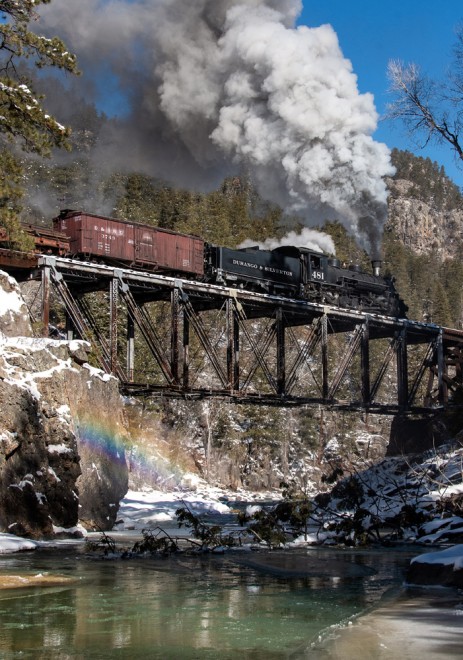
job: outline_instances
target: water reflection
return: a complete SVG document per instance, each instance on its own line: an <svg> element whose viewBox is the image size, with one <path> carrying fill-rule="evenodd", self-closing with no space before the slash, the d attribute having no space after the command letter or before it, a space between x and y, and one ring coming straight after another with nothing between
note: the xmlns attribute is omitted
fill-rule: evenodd
<svg viewBox="0 0 463 660"><path fill-rule="evenodd" d="M103 561L76 556L67 558L48 552L0 560L0 570L4 573L47 571L77 578L76 584L64 587L0 591L0 654L2 658L214 658L229 659L240 658L265 659L299 657L297 649L307 647L323 628L347 619L372 605L391 584L398 584L406 557L383 553L320 551L315 550L308 553L240 554L191 558L183 556L166 560Z"/></svg>

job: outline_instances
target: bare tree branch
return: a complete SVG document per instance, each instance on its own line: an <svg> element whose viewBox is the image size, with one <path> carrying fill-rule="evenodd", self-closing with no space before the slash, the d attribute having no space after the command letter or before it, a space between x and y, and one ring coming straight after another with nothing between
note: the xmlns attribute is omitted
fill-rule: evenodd
<svg viewBox="0 0 463 660"><path fill-rule="evenodd" d="M439 85L424 75L416 64L412 63L407 65L395 60L389 62L388 75L391 84L390 91L395 97L393 102L388 105L387 118L402 120L411 135L421 135L424 141L421 146L425 146L432 141L450 144L458 159L463 160L462 126L463 106L463 33L459 33L460 73L456 69L454 74L450 74L448 82Z"/></svg>

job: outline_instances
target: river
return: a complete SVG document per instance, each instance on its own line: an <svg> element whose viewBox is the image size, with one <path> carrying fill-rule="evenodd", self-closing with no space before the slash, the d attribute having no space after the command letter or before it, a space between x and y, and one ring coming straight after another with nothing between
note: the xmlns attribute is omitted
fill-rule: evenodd
<svg viewBox="0 0 463 660"><path fill-rule="evenodd" d="M111 658L251 659L320 658L320 642L337 626L344 624L393 597L400 591L405 567L414 551L398 549L358 550L324 548L269 552L230 552L220 555L207 554L193 557L182 554L165 559L102 559L85 554L82 545L69 544L56 549L41 549L34 552L0 556L0 576L20 579L26 587L0 589L0 658L66 659ZM44 580L48 578L52 585L31 586L23 580Z"/></svg>

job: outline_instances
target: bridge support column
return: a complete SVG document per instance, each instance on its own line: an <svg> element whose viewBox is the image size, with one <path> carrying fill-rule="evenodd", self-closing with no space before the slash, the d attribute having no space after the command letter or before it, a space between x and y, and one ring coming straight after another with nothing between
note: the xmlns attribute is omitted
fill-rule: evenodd
<svg viewBox="0 0 463 660"><path fill-rule="evenodd" d="M407 336L407 327L405 325L399 334L396 351L397 351L397 371L398 393L398 402L399 408L403 413L408 407L409 395L408 372Z"/></svg>
<svg viewBox="0 0 463 660"><path fill-rule="evenodd" d="M443 336L443 332L441 328L437 341L437 363L438 373L437 371L438 379L438 400L440 404L445 405L448 403L448 387L445 378L447 374L446 372L446 368L444 352Z"/></svg>
<svg viewBox="0 0 463 660"><path fill-rule="evenodd" d="M362 329L361 344L361 366L362 382L361 386L362 394L362 400L364 405L368 405L370 402L371 385L370 380L370 366L369 325L369 321L367 317Z"/></svg>
<svg viewBox="0 0 463 660"><path fill-rule="evenodd" d="M129 382L134 382L135 357L135 324L133 318L127 313L127 377Z"/></svg>
<svg viewBox="0 0 463 660"><path fill-rule="evenodd" d="M47 337L49 336L50 308L50 266L46 265L42 268L42 336Z"/></svg>
<svg viewBox="0 0 463 660"><path fill-rule="evenodd" d="M286 364L285 341L285 322L282 308L278 307L276 315L276 330L277 352L277 392L279 396L283 396L285 394L286 384Z"/></svg>
<svg viewBox="0 0 463 660"><path fill-rule="evenodd" d="M119 284L119 277L114 277L110 283L110 370L112 374L115 374L117 370L117 359L118 319Z"/></svg>
<svg viewBox="0 0 463 660"><path fill-rule="evenodd" d="M185 310L183 310L183 389L188 391L189 387L189 380L190 358L189 348L190 346L190 323L187 314Z"/></svg>
<svg viewBox="0 0 463 660"><path fill-rule="evenodd" d="M328 317L326 312L321 319L321 344L322 378L322 397L324 400L328 398L329 389L328 370Z"/></svg>
<svg viewBox="0 0 463 660"><path fill-rule="evenodd" d="M180 293L177 287L172 290L171 297L171 370L175 382L178 382L179 378L179 317L180 309L179 307Z"/></svg>
<svg viewBox="0 0 463 660"><path fill-rule="evenodd" d="M66 313L66 317L65 322L66 324L65 328L66 336L67 341L72 341L74 338L74 326L70 317L68 313Z"/></svg>
<svg viewBox="0 0 463 660"><path fill-rule="evenodd" d="M227 315L227 334L228 338L227 349L227 371L229 388L231 393L239 391L239 360L240 348L239 323L235 306L235 298L228 298L226 311Z"/></svg>

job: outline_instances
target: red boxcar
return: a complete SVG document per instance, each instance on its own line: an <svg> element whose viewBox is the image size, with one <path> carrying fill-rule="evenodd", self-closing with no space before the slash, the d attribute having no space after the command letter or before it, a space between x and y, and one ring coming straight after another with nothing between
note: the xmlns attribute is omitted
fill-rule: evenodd
<svg viewBox="0 0 463 660"><path fill-rule="evenodd" d="M103 258L109 261L133 265L143 268L160 270L172 273L190 273L200 277L204 272L204 241L198 237L178 233L152 226L114 219L78 211L62 211L60 215L53 220L55 229L66 234L70 239L70 254Z"/></svg>

